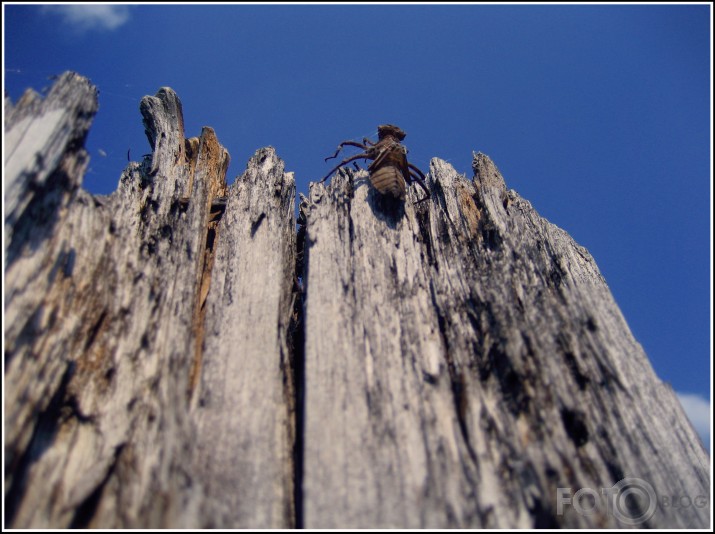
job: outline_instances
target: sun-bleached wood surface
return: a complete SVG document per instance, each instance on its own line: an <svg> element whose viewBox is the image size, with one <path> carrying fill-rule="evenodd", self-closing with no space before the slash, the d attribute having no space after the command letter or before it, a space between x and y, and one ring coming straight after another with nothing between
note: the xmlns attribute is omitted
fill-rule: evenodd
<svg viewBox="0 0 715 534"><path fill-rule="evenodd" d="M675 496L709 496L709 458L671 389L656 377L589 253L507 187L494 162L475 153L471 180L440 159L432 159L428 180L433 198L416 206L413 190L404 204L386 200L370 185L366 171L341 170L329 184L314 184L301 202L296 230L294 178L271 147L258 150L231 187L224 181L229 157L211 128L185 139L181 102L169 87L143 99L140 108L152 154L127 166L111 196L90 195L80 187L88 157L83 145L97 107L96 89L81 75L65 73L44 99L29 90L15 105L5 98L4 238L5 266L5 526L17 528L113 527L130 528L269 528L692 527L709 527L709 505L667 506ZM581 514L565 500L581 489L615 491L640 496L632 510L608 510L604 501L592 515Z"/></svg>

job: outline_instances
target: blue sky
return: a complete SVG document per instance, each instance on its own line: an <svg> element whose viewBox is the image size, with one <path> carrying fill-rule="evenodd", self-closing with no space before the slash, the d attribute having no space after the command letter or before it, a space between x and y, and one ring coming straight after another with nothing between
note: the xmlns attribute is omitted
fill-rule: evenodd
<svg viewBox="0 0 715 534"><path fill-rule="evenodd" d="M323 161L341 140L373 135L378 124L395 123L406 131L411 161L427 172L432 156L448 160L458 171L471 176L471 151L483 151L495 161L507 183L549 220L564 229L593 254L633 332L647 352L658 375L687 397L692 418L707 416L711 386L711 126L711 8L706 5L481 5L263 6L229 5L37 6L4 4L4 86L14 101L27 86L39 90L52 84L48 77L70 69L88 77L100 88L100 109L87 143L92 158L84 186L94 194L114 191L129 148L134 161L149 151L138 108L140 98L166 85L175 89L183 103L187 136L198 135L202 126L212 126L232 157L228 181L243 173L247 159L260 147L273 145L296 177L298 190L304 192L329 169Z"/></svg>

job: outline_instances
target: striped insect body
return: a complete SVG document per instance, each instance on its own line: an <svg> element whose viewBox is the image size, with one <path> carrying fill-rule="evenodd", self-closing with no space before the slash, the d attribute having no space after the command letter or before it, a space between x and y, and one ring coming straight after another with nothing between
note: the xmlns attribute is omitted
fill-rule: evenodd
<svg viewBox="0 0 715 534"><path fill-rule="evenodd" d="M366 138L360 143L353 141L343 141L338 147L334 155L324 159L334 159L344 146L355 146L364 150L364 152L346 158L329 172L320 182L323 182L342 166L352 161L359 159L372 160L368 168L372 185L381 193L401 200L405 199L407 186L413 182L417 182L427 195L420 202L429 198L430 193L425 183L425 176L419 169L407 161L407 148L399 142L407 135L399 127L387 124L378 126L378 143L373 142Z"/></svg>

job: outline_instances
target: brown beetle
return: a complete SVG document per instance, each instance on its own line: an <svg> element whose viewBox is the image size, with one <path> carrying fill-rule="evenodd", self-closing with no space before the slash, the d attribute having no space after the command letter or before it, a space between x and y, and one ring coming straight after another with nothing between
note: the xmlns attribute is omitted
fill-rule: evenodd
<svg viewBox="0 0 715 534"><path fill-rule="evenodd" d="M382 194L388 194L399 200L405 200L406 186L414 181L418 183L428 196L417 202L422 202L430 197L430 193L425 183L425 176L417 167L409 163L406 158L407 148L399 142L405 138L406 133L397 126L388 124L378 126L378 142L375 143L364 137L362 144L354 141L345 141L339 144L334 156L326 157L325 161L336 157L344 146L355 146L365 150L362 153L346 158L329 172L320 182L327 180L334 172L347 163L359 159L373 160L368 167L371 184Z"/></svg>

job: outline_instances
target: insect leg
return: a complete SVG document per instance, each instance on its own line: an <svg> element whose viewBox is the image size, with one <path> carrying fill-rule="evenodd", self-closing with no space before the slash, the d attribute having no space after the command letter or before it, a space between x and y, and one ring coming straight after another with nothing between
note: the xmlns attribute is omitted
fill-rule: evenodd
<svg viewBox="0 0 715 534"><path fill-rule="evenodd" d="M422 172L419 168L414 165L410 163L408 163L408 167L413 171L414 171L421 177L422 181L425 181L426 179L425 175Z"/></svg>
<svg viewBox="0 0 715 534"><path fill-rule="evenodd" d="M324 178L320 180L320 184L325 181L336 171L342 166L352 161L359 159L372 159L370 155L366 153L361 153L350 157L346 158L340 163L331 170Z"/></svg>
<svg viewBox="0 0 715 534"><path fill-rule="evenodd" d="M422 202L430 198L431 194L424 181L422 178L425 176L417 169L412 165L408 163L408 165L410 168L410 175L413 180L414 181L419 184L421 188L425 191L426 197L422 199L417 202L418 203ZM421 177L417 175L415 171L411 170L414 168L421 176Z"/></svg>
<svg viewBox="0 0 715 534"><path fill-rule="evenodd" d="M354 146L365 150L369 149L367 145L352 141L344 141L338 145L336 152L331 156L327 157L324 161L336 158L338 154L342 149L345 145Z"/></svg>

